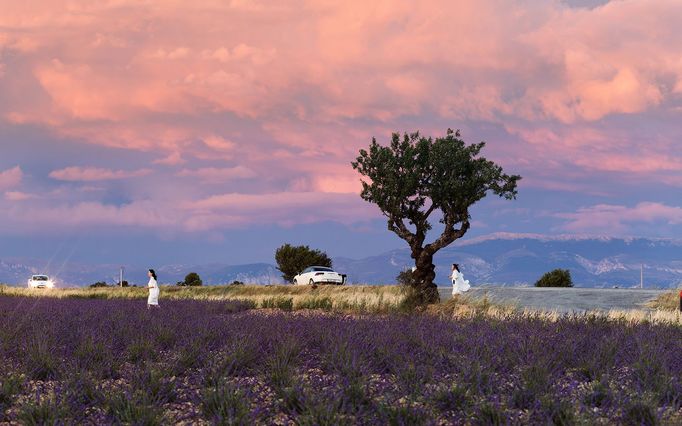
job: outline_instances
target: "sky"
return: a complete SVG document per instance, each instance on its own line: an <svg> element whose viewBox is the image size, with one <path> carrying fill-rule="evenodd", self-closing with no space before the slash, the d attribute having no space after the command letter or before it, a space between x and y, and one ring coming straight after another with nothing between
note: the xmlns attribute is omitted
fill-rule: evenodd
<svg viewBox="0 0 682 426"><path fill-rule="evenodd" d="M487 141L482 154L523 178L514 202L490 196L472 208L472 227L465 238L500 232L517 232L682 238L682 53L682 3L678 0L546 0L372 1L126 0L0 1L0 258L60 256L74 261L141 264L273 262L274 250L285 242L310 245L334 256L361 258L405 245L388 230L379 210L359 197L360 178L349 164L373 139L386 144L392 133L420 131L425 136L443 136L448 128L458 129L467 143Z"/></svg>

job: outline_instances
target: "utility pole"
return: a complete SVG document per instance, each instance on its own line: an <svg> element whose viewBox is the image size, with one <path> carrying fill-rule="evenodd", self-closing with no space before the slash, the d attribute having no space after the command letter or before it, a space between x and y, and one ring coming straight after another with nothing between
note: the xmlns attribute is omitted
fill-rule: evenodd
<svg viewBox="0 0 682 426"><path fill-rule="evenodd" d="M642 263L640 270L640 289L643 289L643 265Z"/></svg>
<svg viewBox="0 0 682 426"><path fill-rule="evenodd" d="M122 266L120 267L119 278L119 286L122 287L123 287L123 275L124 267Z"/></svg>

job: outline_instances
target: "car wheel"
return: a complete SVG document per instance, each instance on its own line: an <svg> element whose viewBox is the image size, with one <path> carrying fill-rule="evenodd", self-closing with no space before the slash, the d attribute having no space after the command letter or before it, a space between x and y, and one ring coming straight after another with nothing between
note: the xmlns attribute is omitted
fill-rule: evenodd
<svg viewBox="0 0 682 426"><path fill-rule="evenodd" d="M297 280L294 279L293 282L294 285L297 285L298 284Z"/></svg>
<svg viewBox="0 0 682 426"><path fill-rule="evenodd" d="M315 284L313 279L310 279L309 283L310 285L314 285Z"/></svg>

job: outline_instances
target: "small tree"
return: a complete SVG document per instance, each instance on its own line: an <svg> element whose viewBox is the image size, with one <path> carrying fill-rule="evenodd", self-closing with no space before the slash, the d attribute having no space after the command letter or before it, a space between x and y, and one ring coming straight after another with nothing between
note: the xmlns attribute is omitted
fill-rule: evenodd
<svg viewBox="0 0 682 426"><path fill-rule="evenodd" d="M535 287L573 287L571 275L569 269L556 269L546 273L535 283Z"/></svg>
<svg viewBox="0 0 682 426"><path fill-rule="evenodd" d="M413 274L412 286L414 290L415 304L434 303L440 299L434 280L435 276L434 254L464 235L470 227L470 207L491 192L507 199L514 199L517 194L517 181L522 177L503 173L502 167L478 155L486 143L466 145L457 132L448 129L445 137L434 139L422 137L417 133L405 134L402 139L398 133L393 134L390 146L381 146L373 139L368 151L362 149L352 167L369 180L362 182L361 197L367 201L376 204L388 220L388 228L409 244L416 268ZM440 236L430 243L426 243L427 232L433 228L428 218L435 212L440 213L443 230Z"/></svg>
<svg viewBox="0 0 682 426"><path fill-rule="evenodd" d="M107 283L103 281L99 281L90 285L89 287L92 288L108 287Z"/></svg>
<svg viewBox="0 0 682 426"><path fill-rule="evenodd" d="M203 282L198 274L194 272L189 272L186 276L184 280L184 286L202 286Z"/></svg>
<svg viewBox="0 0 682 426"><path fill-rule="evenodd" d="M283 279L287 282L292 282L293 277L309 266L321 266L332 267L332 261L324 251L310 249L309 246L293 246L287 243L277 249L275 255L275 259L279 269L282 273Z"/></svg>

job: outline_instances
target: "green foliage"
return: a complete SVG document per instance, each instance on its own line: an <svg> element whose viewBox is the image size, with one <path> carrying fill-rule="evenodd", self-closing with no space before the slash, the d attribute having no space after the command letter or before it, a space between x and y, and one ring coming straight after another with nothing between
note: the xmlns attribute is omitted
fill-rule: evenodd
<svg viewBox="0 0 682 426"><path fill-rule="evenodd" d="M2 420L2 415L7 407L11 405L14 400L15 396L21 392L23 388L23 378L15 374L10 374L0 378L0 420Z"/></svg>
<svg viewBox="0 0 682 426"><path fill-rule="evenodd" d="M655 411L651 406L643 402L632 402L626 409L623 416L622 422L624 425L653 426L659 424L659 421Z"/></svg>
<svg viewBox="0 0 682 426"><path fill-rule="evenodd" d="M546 273L535 283L535 287L573 287L571 275L569 270L565 269L556 269Z"/></svg>
<svg viewBox="0 0 682 426"><path fill-rule="evenodd" d="M405 286L409 287L412 286L414 280L413 273L411 270L407 269L402 271L396 276L396 279L397 283L401 286Z"/></svg>
<svg viewBox="0 0 682 426"><path fill-rule="evenodd" d="M186 286L202 286L203 282L200 277L196 272L191 272L186 275L186 276L184 280L181 285Z"/></svg>
<svg viewBox="0 0 682 426"><path fill-rule="evenodd" d="M21 406L17 415L20 424L28 426L51 425L65 424L64 420L68 412L67 407L53 395L39 395L36 401L28 401Z"/></svg>
<svg viewBox="0 0 682 426"><path fill-rule="evenodd" d="M293 246L287 243L277 249L275 255L275 259L278 265L278 269L282 272L282 276L286 282L291 282L295 276L309 266L319 266L332 267L332 261L324 251L310 249L310 246Z"/></svg>
<svg viewBox="0 0 682 426"><path fill-rule="evenodd" d="M144 396L137 392L132 395L119 391L108 396L106 400L107 410L108 416L113 419L115 424L129 424L151 426L159 425L163 424L162 414L160 409L144 400Z"/></svg>
<svg viewBox="0 0 682 426"><path fill-rule="evenodd" d="M389 146L379 145L374 138L368 150L361 149L359 155L352 165L367 181L362 180L361 198L376 205L388 219L388 228L409 244L416 268L412 284L422 295L414 299L421 303L432 303L438 301L438 293L433 282L435 277L434 254L464 235L470 227L469 208L491 192L507 199L514 199L517 194L517 183L521 176L505 174L500 166L479 155L486 143L466 145L458 133L449 129L444 137L434 139L423 137L416 133L402 135L394 133ZM425 244L427 233L433 228L429 218L434 211L440 213L443 230L440 236L429 244Z"/></svg>
<svg viewBox="0 0 682 426"><path fill-rule="evenodd" d="M108 287L107 283L103 281L99 281L94 283L89 286L91 288L95 288Z"/></svg>
<svg viewBox="0 0 682 426"><path fill-rule="evenodd" d="M253 424L253 418L251 418L249 402L248 397L245 392L237 387L226 382L221 382L218 386L205 389L202 394L201 405L204 416L214 424L225 425L244 425Z"/></svg>
<svg viewBox="0 0 682 426"><path fill-rule="evenodd" d="M318 309L327 311L332 310L333 304L332 300L328 297L309 297L311 298L306 298L300 301L298 305L298 309Z"/></svg>
<svg viewBox="0 0 682 426"><path fill-rule="evenodd" d="M293 298L289 297L272 297L263 299L262 304L262 308L267 308L280 309L286 311L293 311Z"/></svg>

